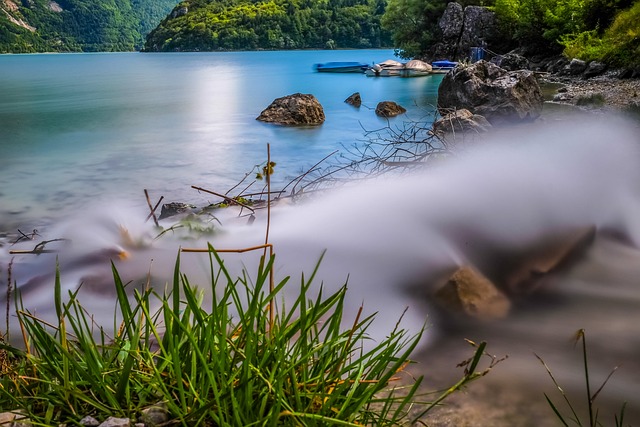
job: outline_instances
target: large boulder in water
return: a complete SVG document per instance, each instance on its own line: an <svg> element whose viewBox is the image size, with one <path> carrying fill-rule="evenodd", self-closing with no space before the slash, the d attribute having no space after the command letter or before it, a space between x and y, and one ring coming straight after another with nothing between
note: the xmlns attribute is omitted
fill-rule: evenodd
<svg viewBox="0 0 640 427"><path fill-rule="evenodd" d="M484 61L480 61L468 66L459 66L445 75L438 90L438 109L441 115L445 115L451 111L461 109L467 109L476 114L483 115L492 125L535 120L540 116L544 101L541 89L533 73L527 70L509 71L503 69L494 64Z"/></svg>
<svg viewBox="0 0 640 427"><path fill-rule="evenodd" d="M325 120L325 116L323 108L315 96L308 94L295 93L287 96L275 99L265 110L263 110L257 120L265 122L287 125L321 125Z"/></svg>
<svg viewBox="0 0 640 427"><path fill-rule="evenodd" d="M394 102L390 101L383 101L378 103L375 112L378 116L388 118L397 116L406 112L405 108Z"/></svg>

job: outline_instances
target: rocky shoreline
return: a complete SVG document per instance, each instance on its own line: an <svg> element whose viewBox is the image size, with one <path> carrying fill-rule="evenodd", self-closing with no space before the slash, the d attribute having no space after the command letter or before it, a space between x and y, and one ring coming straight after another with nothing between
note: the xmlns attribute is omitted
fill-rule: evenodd
<svg viewBox="0 0 640 427"><path fill-rule="evenodd" d="M553 97L552 102L571 105L587 110L603 112L619 112L640 113L640 78L623 79L618 77L616 72L609 72L598 76L589 78L565 76L554 74L545 75L540 79L544 83L559 85L557 92Z"/></svg>

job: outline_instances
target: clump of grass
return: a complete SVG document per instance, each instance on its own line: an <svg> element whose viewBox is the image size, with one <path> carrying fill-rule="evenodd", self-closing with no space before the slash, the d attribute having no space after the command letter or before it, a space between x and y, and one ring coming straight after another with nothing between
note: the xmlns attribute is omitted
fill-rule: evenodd
<svg viewBox="0 0 640 427"><path fill-rule="evenodd" d="M566 393L556 380L549 367L539 355L535 355L543 365L551 379L561 395L570 414L563 414L558 405L555 404L545 392L545 398L553 411L562 424L567 427L571 424L576 425L580 427L585 426L591 427L602 426L598 418L598 411L595 405L596 399L613 374L617 370L617 366L613 369L598 389L593 394L591 386L587 354L586 334L584 329L580 329L576 334L576 343L581 340L582 344L582 350L585 384L586 397L588 412L588 422L583 422L583 418L580 417L576 408ZM614 415L615 427L623 427L626 402L622 404L619 414Z"/></svg>
<svg viewBox="0 0 640 427"><path fill-rule="evenodd" d="M576 100L576 105L580 106L584 106L599 107L605 104L605 96L601 93L590 92L584 95L579 96Z"/></svg>
<svg viewBox="0 0 640 427"><path fill-rule="evenodd" d="M416 400L422 377L408 382L399 380L423 332L411 337L397 325L384 340L366 351L362 345L374 316L356 318L351 329L342 330L346 285L331 295L309 295L315 273L301 279L298 296L289 308L274 303L287 283L287 278L271 288L268 277L274 258L264 259L255 278L251 281L246 273L238 278L232 278L216 252L209 246L211 289L206 294L197 290L181 272L179 255L170 288L160 295L150 287L134 291L132 299L114 266L113 272L120 323L114 338L94 324L78 299L78 292L70 293L65 303L61 294L60 271L56 274L54 303L58 321L54 326L27 312L18 297L17 312L25 337L25 350L0 343L0 348L10 360L11 370L0 378L0 408L19 411L38 425L54 425L78 422L83 416L90 415L98 419L113 416L136 419L144 409L161 402L167 406L171 423L194 426L306 425L397 425L406 419ZM484 346L480 347L465 378L471 379ZM469 381L463 381L454 388L461 388Z"/></svg>

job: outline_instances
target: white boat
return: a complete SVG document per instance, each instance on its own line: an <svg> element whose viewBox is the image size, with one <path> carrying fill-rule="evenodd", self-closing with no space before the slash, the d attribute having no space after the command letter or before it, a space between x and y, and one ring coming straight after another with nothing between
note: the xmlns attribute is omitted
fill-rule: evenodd
<svg viewBox="0 0 640 427"><path fill-rule="evenodd" d="M414 59L404 64L404 68L401 74L402 77L415 77L424 76L432 74L432 66L426 62Z"/></svg>
<svg viewBox="0 0 640 427"><path fill-rule="evenodd" d="M365 73L368 77L380 77L399 76L404 68L404 64L400 62L392 60L387 60L380 63L374 65L366 70Z"/></svg>
<svg viewBox="0 0 640 427"><path fill-rule="evenodd" d="M392 60L388 60L374 65L366 70L365 74L370 77L389 77L393 76L406 77L411 77L426 76L432 74L432 66L424 61L417 60L413 60L403 63Z"/></svg>

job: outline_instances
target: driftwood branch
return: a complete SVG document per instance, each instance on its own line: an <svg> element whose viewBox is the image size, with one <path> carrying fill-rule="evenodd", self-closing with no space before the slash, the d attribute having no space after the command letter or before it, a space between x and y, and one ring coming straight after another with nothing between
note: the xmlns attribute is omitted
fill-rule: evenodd
<svg viewBox="0 0 640 427"><path fill-rule="evenodd" d="M223 198L224 201L230 204L236 204L243 207L248 209L252 212L256 212L253 208L248 205L238 201L223 194L219 193L196 186L192 185L191 188L217 196Z"/></svg>

